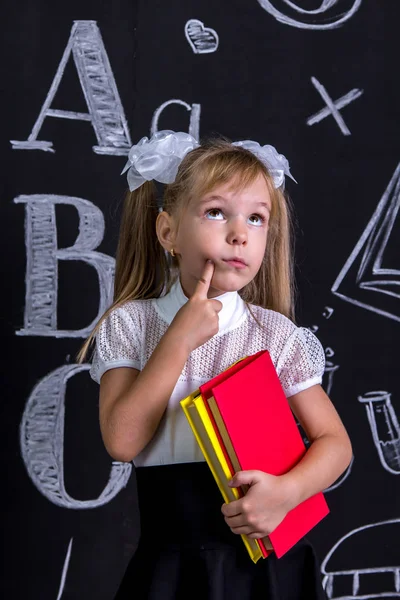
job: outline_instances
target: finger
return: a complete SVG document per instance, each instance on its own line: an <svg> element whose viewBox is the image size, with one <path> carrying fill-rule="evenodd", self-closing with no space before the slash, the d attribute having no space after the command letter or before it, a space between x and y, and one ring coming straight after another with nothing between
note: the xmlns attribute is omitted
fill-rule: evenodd
<svg viewBox="0 0 400 600"><path fill-rule="evenodd" d="M227 517L237 516L241 514L241 507L240 500L234 500L228 503L224 503L221 508L221 512Z"/></svg>
<svg viewBox="0 0 400 600"><path fill-rule="evenodd" d="M212 261L208 260L206 263L201 276L198 282L195 290L194 295L198 297L206 298L209 290L215 267Z"/></svg>
<svg viewBox="0 0 400 600"><path fill-rule="evenodd" d="M213 299L211 300L212 304L212 305L215 311L218 313L220 312L223 306L222 302L218 301L220 300Z"/></svg>

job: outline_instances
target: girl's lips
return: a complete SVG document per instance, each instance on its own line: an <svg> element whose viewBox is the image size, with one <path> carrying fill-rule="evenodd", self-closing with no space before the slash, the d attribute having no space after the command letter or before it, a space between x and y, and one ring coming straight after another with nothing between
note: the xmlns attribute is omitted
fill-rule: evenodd
<svg viewBox="0 0 400 600"><path fill-rule="evenodd" d="M245 268L247 266L244 261L243 261L239 259L224 259L224 262L228 264L233 267L241 269Z"/></svg>

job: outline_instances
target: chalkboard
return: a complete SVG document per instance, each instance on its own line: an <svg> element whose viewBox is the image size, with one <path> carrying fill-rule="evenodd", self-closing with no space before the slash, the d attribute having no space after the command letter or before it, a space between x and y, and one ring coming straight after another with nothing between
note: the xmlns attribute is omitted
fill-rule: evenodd
<svg viewBox="0 0 400 600"><path fill-rule="evenodd" d="M106 4L85 0L60 3L22 1L4 4L1 43L7 71L3 81L3 153L1 247L3 262L2 314L6 344L3 350L2 455L4 479L2 498L4 548L2 588L5 597L48 600L113 599L140 535L133 464L113 462L103 447L98 424L98 388L88 375L88 365L76 365L75 355L98 316L111 302L115 250L126 179L120 176L130 145L160 129L188 131L197 139L214 134L274 145L288 157L296 183L286 182L296 213L297 322L315 332L325 347L327 366L323 382L350 433L355 457L347 471L325 492L332 513L309 535L319 557L328 598L400 598L399 507L400 443L398 377L400 318L399 218L400 190L399 86L396 64L400 8L395 0L232 0L212 1L174 0L169 2L118 0Z"/></svg>

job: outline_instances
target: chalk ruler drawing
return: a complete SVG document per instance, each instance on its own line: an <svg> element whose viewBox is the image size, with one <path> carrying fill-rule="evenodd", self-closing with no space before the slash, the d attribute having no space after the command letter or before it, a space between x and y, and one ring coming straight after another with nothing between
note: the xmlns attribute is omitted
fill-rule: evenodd
<svg viewBox="0 0 400 600"><path fill-rule="evenodd" d="M352 135L339 111L339 110L353 101L362 95L363 91L355 88L349 92L349 93L335 101L332 100L324 86L314 77L311 77L311 81L325 102L327 107L307 119L307 125L311 126L319 122L330 115L334 118L342 133L347 136Z"/></svg>
<svg viewBox="0 0 400 600"><path fill-rule="evenodd" d="M71 509L89 509L106 504L120 492L127 484L131 474L132 467L131 463L113 462L110 473L109 480L98 498L89 500L78 500L71 497L65 489L64 480L64 437L65 403L66 386L69 379L79 373L90 369L90 365L86 364L78 365L73 364L60 367L48 374L35 386L26 404L20 426L20 445L22 457L30 479L40 492L49 500L56 505Z"/></svg>
<svg viewBox="0 0 400 600"><path fill-rule="evenodd" d="M71 539L68 546L66 555L62 571L61 579L58 593L57 598L57 600L61 600L62 595L64 590L67 574L71 555L72 549L73 538L71 538Z"/></svg>
<svg viewBox="0 0 400 600"><path fill-rule="evenodd" d="M217 33L214 29L204 26L204 23L196 19L190 19L185 25L185 36L195 54L202 54L215 52L217 50L219 43L219 37Z"/></svg>
<svg viewBox="0 0 400 600"><path fill-rule="evenodd" d="M398 246L398 237L394 237L393 229L400 206L400 163L396 169L377 207L365 229L335 281L331 289L333 293L348 302L394 320L400 321L400 269L384 267L385 252L390 241Z"/></svg>
<svg viewBox="0 0 400 600"><path fill-rule="evenodd" d="M16 332L17 335L64 337L87 337L97 321L112 302L115 259L95 250L102 241L105 227L103 214L100 209L88 200L76 197L36 194L34 195L21 195L14 199L15 204L25 204L26 279L24 321L24 328ZM90 325L81 329L71 330L58 330L57 325L58 274L58 264L60 260L82 261L95 268L98 276L100 297L98 314ZM56 205L70 205L76 208L79 218L79 232L73 245L67 248L57 248Z"/></svg>
<svg viewBox="0 0 400 600"><path fill-rule="evenodd" d="M380 461L382 465L389 473L400 475L400 426L393 406L391 400L391 394L386 391L372 391L358 397L358 401L365 405L368 420L371 430L374 444L377 450Z"/></svg>
<svg viewBox="0 0 400 600"><path fill-rule="evenodd" d="M173 104L176 104L184 107L190 114L189 128L188 133L198 141L199 141L200 114L201 110L201 104L194 104L190 105L187 103L179 99L172 99L165 102L157 108L153 114L151 126L151 136L158 131L158 124L161 113L169 106Z"/></svg>
<svg viewBox="0 0 400 600"><path fill-rule="evenodd" d="M327 30L339 27L347 21L357 12L361 5L362 0L322 0L319 8L313 9L305 9L300 7L290 0L258 0L259 4L278 21L283 24L299 28L313 30ZM292 17L282 12L283 8L294 11ZM337 15L332 9L338 5L340 11ZM321 22L315 22L319 15L322 15ZM277 9L274 5L282 5L282 10ZM311 22L306 22L307 17L311 18ZM299 16L294 15L297 12Z"/></svg>
<svg viewBox="0 0 400 600"><path fill-rule="evenodd" d="M114 77L100 31L95 21L89 21L79 20L74 22L69 39L47 96L37 119L27 140L23 141L11 140L12 149L37 150L55 152L52 141L41 141L37 139L45 118L50 117L87 121L91 123L98 141L98 145L92 147L96 154L117 155L127 155L132 144L126 119ZM66 65L72 52L73 57L82 89L89 111L85 113L55 109L51 106L63 76Z"/></svg>
<svg viewBox="0 0 400 600"><path fill-rule="evenodd" d="M352 530L340 539L327 554L321 565L321 571L323 575L323 585L329 600L377 600L381 598L395 599L400 597L400 563L398 549L398 540L400 536L400 519L393 519L376 523L372 523ZM378 591L368 592L368 576L381 575L379 581L382 588ZM393 556L397 558L397 564L385 564L388 548ZM354 568L348 568L342 561L349 561L349 557L355 564ZM385 552L378 550L385 547ZM366 567L358 567L362 563Z"/></svg>

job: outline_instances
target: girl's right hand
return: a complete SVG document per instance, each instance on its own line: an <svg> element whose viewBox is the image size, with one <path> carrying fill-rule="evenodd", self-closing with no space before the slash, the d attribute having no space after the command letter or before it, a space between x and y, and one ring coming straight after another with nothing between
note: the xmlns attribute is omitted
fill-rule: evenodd
<svg viewBox="0 0 400 600"><path fill-rule="evenodd" d="M212 261L207 261L201 277L198 282L194 293L185 305L178 311L169 328L168 333L177 337L182 338L182 342L187 345L187 349L188 353L205 343L215 335L219 329L219 319L218 314L222 308L222 303L214 299L209 299L207 295L209 290L215 267Z"/></svg>

